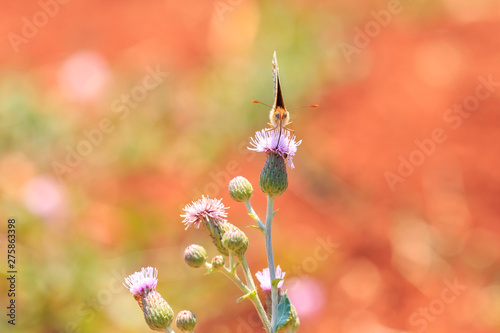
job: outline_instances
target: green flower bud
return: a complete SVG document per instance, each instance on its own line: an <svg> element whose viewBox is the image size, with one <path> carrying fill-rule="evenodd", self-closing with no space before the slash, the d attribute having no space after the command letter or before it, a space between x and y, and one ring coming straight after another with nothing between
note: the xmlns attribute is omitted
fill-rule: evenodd
<svg viewBox="0 0 500 333"><path fill-rule="evenodd" d="M174 316L174 313L172 309L169 305L156 290L152 290L142 297L141 303L145 320L150 329L158 331L165 331L166 328L170 326Z"/></svg>
<svg viewBox="0 0 500 333"><path fill-rule="evenodd" d="M270 152L267 156L264 166L261 172L259 182L259 186L263 192L271 197L276 197L284 193L288 186L287 173L286 168L286 164L284 158L278 154Z"/></svg>
<svg viewBox="0 0 500 333"><path fill-rule="evenodd" d="M216 269L220 267L224 266L225 262L225 260L223 256L219 255L214 257L211 262L213 270L214 269Z"/></svg>
<svg viewBox="0 0 500 333"><path fill-rule="evenodd" d="M182 331L193 331L195 327L197 322L197 318L193 312L186 310L182 310L184 311L180 311L176 317L176 324L178 328Z"/></svg>
<svg viewBox="0 0 500 333"><path fill-rule="evenodd" d="M187 264L191 267L198 268L204 265L207 259L207 252L202 246L194 244L187 247L184 252L184 259Z"/></svg>
<svg viewBox="0 0 500 333"><path fill-rule="evenodd" d="M239 176L232 179L229 183L228 187L230 196L234 200L238 202L242 202L247 201L251 198L253 192L253 188L250 182L246 178Z"/></svg>
<svg viewBox="0 0 500 333"><path fill-rule="evenodd" d="M246 252L248 245L248 238L238 227L233 227L232 229L225 232L222 241L223 244L226 249L234 253L238 256L242 256Z"/></svg>

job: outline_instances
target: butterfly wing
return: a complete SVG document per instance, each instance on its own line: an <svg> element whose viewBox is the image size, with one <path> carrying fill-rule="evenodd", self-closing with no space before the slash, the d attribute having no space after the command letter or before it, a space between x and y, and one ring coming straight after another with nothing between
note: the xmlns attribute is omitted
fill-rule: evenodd
<svg viewBox="0 0 500 333"><path fill-rule="evenodd" d="M287 112L285 106L282 90L279 77L279 71L277 59L275 50L272 61L273 69L274 91L274 101L273 106L269 113L270 123L273 128L281 127L285 125L287 121L283 123L283 116L287 117Z"/></svg>
<svg viewBox="0 0 500 333"><path fill-rule="evenodd" d="M273 62L272 60L273 68L274 92L274 97L273 110L275 110L279 108L286 110L282 91L279 76L279 71L277 59L276 55L276 51L275 50L273 57Z"/></svg>

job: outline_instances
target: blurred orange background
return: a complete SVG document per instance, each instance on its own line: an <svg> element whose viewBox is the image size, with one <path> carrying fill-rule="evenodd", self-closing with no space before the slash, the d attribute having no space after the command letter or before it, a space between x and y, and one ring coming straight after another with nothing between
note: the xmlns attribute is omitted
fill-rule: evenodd
<svg viewBox="0 0 500 333"><path fill-rule="evenodd" d="M267 125L268 109L249 100L272 103L271 58L276 49L287 108L318 103L320 108L291 110L295 133L302 141L289 174L289 190L275 202L274 244L276 261L286 273L285 286L302 319L299 332L498 332L500 328L499 196L500 102L500 2L492 0L388 1L115 1L45 0L3 3L0 24L0 185L1 249L6 253L7 218L17 218L17 331L30 332L149 332L131 294L121 285L124 277L147 265L159 269L158 290L177 312L188 308L198 315L198 332L262 332L251 302L234 303L242 294L225 277L189 268L181 259L184 248L193 243L204 245L211 256L218 254L203 230L184 229L181 216L183 206L205 194L222 199L229 208L229 221L243 229L251 240L247 256L253 273L266 267L263 238L258 230L246 227L252 223L243 206L230 200L226 185L234 176L243 175L254 184L253 206L262 218L265 212L265 198L256 184L265 156L246 150L251 136ZM0 300L7 305L6 260L2 261ZM3 314L0 331L13 331Z"/></svg>

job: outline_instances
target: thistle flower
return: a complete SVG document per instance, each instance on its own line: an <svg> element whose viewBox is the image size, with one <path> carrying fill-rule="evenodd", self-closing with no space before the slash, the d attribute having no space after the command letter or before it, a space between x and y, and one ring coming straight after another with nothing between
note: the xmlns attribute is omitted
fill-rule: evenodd
<svg viewBox="0 0 500 333"><path fill-rule="evenodd" d="M222 204L222 199L211 199L202 195L202 199L187 205L183 209L186 213L180 216L184 218L183 223L186 224L186 229L191 225L197 228L201 225L203 225L205 229L212 239L214 244L220 253L227 256L229 254L222 244L222 237L224 232L231 229L232 225L226 221L227 214L225 211L226 207Z"/></svg>
<svg viewBox="0 0 500 333"><path fill-rule="evenodd" d="M270 292L272 288L269 268L265 268L261 273L260 271L255 274L256 277L260 283L261 288L263 292ZM276 269L276 278L279 279L284 279L286 273L282 271L279 265L278 265ZM277 285L279 291L282 288L284 280L282 280Z"/></svg>
<svg viewBox="0 0 500 333"><path fill-rule="evenodd" d="M253 148L249 147L248 149L260 152L266 152L267 156L266 161L260 175L259 182L259 186L264 193L273 198L278 196L284 193L288 186L288 181L287 177L286 164L293 169L294 165L292 160L297 150L298 145L300 145L302 141L297 142L295 136L288 131L276 129L270 131L262 130L256 133L255 138L252 138L250 143Z"/></svg>
<svg viewBox="0 0 500 333"><path fill-rule="evenodd" d="M216 224L226 221L227 214L224 210L230 207L225 207L221 199L211 199L208 197L202 196L202 198L185 206L184 211L186 213L180 216L184 218L183 222L186 226L186 230L191 226L198 228L202 224L206 224L209 220Z"/></svg>
<svg viewBox="0 0 500 333"><path fill-rule="evenodd" d="M274 153L280 155L286 162L292 170L294 166L292 159L296 152L298 146L303 142L301 140L297 142L295 135L291 135L289 131L282 130L280 135L280 129L270 131L262 130L260 132L256 132L255 138L252 138L250 143L253 148L249 147L247 149L259 152Z"/></svg>
<svg viewBox="0 0 500 333"><path fill-rule="evenodd" d="M157 278L158 272L156 268L150 267L145 268L141 268L141 272L136 272L125 279L125 283L123 285L135 296L143 296L147 295L150 291L155 290L158 282Z"/></svg>
<svg viewBox="0 0 500 333"><path fill-rule="evenodd" d="M125 279L125 283L124 286L131 292L141 308L143 312L146 323L152 330L163 331L171 324L174 314L172 309L169 305L156 290L157 282L158 282L157 277L158 272L156 268L148 267L146 268L142 268L141 272L136 272Z"/></svg>

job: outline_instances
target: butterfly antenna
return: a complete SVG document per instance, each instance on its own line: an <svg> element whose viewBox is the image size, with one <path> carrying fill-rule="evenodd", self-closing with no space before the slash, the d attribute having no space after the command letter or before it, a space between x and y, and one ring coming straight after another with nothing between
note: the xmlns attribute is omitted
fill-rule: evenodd
<svg viewBox="0 0 500 333"><path fill-rule="evenodd" d="M254 103L261 104L266 106L272 108L272 107L266 104L256 100L252 100L251 102Z"/></svg>
<svg viewBox="0 0 500 333"><path fill-rule="evenodd" d="M312 107L319 107L319 105L317 104L313 104L315 105L309 105L297 107L290 110L288 111L291 111L303 108Z"/></svg>

